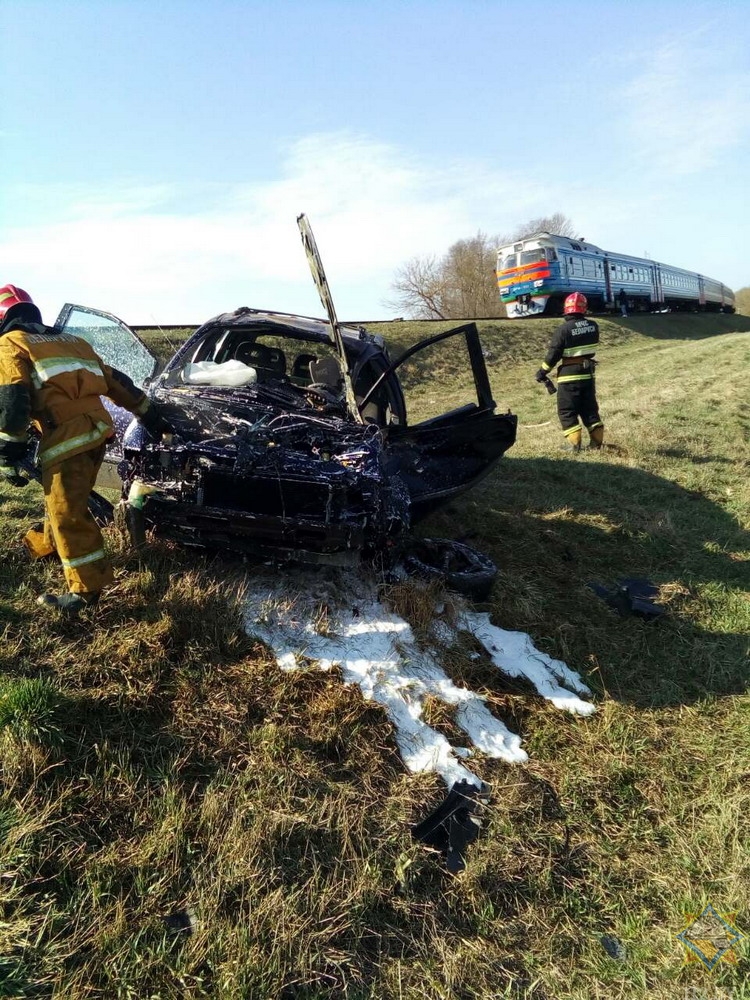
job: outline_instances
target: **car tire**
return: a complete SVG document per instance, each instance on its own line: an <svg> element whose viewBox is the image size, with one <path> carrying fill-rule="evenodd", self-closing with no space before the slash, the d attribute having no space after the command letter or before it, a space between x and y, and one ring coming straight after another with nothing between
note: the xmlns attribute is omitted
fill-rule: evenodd
<svg viewBox="0 0 750 1000"><path fill-rule="evenodd" d="M453 540L436 538L411 539L401 562L408 574L429 580L441 580L447 588L476 600L487 599L497 575L497 568L489 557L465 544Z"/></svg>

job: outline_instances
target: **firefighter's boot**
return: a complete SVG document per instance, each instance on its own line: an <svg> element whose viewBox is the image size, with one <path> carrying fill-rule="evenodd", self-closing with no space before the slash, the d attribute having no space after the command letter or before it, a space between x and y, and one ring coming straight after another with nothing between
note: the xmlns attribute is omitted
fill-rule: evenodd
<svg viewBox="0 0 750 1000"><path fill-rule="evenodd" d="M579 426L565 432L566 443L563 446L564 450L576 452L580 452L581 448L582 432L581 427Z"/></svg>
<svg viewBox="0 0 750 1000"><path fill-rule="evenodd" d="M602 447L604 435L604 425L599 425L589 429L589 443L588 448L592 450L600 450Z"/></svg>
<svg viewBox="0 0 750 1000"><path fill-rule="evenodd" d="M99 593L68 593L60 596L49 593L45 593L36 600L38 604L50 610L57 610L70 617L77 616L79 612L96 604L99 597Z"/></svg>

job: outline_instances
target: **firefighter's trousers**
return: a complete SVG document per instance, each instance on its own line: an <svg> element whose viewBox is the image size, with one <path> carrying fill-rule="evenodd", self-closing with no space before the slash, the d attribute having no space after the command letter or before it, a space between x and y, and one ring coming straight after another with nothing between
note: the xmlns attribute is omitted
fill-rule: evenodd
<svg viewBox="0 0 750 1000"><path fill-rule="evenodd" d="M61 560L69 591L75 593L98 593L114 579L111 566L105 554L101 532L88 507L88 500L95 483L105 452L104 445L68 458L50 468L42 468L42 483L45 499L45 521L42 531L31 529L23 539L33 558L41 558L56 553Z"/></svg>
<svg viewBox="0 0 750 1000"><path fill-rule="evenodd" d="M580 422L590 431L596 427L603 426L599 413L594 377L577 381L558 381L557 406L561 426L566 437L580 430Z"/></svg>

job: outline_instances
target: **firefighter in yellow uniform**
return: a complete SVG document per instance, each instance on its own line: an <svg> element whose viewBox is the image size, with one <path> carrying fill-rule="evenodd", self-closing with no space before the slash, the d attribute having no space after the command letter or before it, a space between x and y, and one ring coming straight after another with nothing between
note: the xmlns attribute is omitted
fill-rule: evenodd
<svg viewBox="0 0 750 1000"><path fill-rule="evenodd" d="M112 568L105 553L101 531L88 509L88 500L104 456L106 443L113 435L112 421L100 397L105 396L136 415L152 435L158 436L172 429L142 391L124 374L106 365L85 340L43 325L40 312L28 294L14 285L0 286L0 475L10 482L19 482L17 467L27 453L30 423L40 433L39 458L46 514L43 530L31 529L23 540L32 558L38 558L57 553L62 563L69 593L61 595L44 594L38 603L72 614L96 602L102 589L113 580Z"/></svg>

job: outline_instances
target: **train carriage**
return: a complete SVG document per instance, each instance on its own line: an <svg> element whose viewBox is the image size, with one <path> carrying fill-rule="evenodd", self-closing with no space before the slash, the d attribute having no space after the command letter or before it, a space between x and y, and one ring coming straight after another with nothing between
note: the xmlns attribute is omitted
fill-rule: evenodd
<svg viewBox="0 0 750 1000"><path fill-rule="evenodd" d="M619 293L624 290L631 311L699 310L734 312L734 295L731 289L714 279L648 259L612 253L582 241L543 232L498 248L496 273L499 292L509 317L520 317L561 313L564 298L574 290L586 294L592 311L614 310Z"/></svg>

